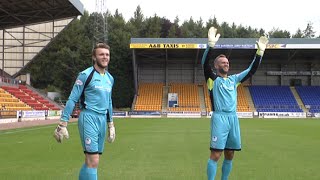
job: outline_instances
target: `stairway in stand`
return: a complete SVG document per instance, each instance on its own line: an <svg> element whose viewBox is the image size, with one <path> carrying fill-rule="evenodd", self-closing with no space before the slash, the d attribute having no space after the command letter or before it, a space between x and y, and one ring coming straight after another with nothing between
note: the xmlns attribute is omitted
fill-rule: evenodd
<svg viewBox="0 0 320 180"><path fill-rule="evenodd" d="M203 85L198 85L199 98L200 102L200 108L201 112L206 112L205 97Z"/></svg>
<svg viewBox="0 0 320 180"><path fill-rule="evenodd" d="M305 107L300 97L295 88L296 87L291 86L290 89L296 100L298 104L303 111L304 112L308 112L308 111Z"/></svg>

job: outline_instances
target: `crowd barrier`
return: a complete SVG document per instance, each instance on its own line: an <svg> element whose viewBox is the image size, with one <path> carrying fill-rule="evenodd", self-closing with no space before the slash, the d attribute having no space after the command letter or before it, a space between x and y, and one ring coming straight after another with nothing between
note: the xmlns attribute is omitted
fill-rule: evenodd
<svg viewBox="0 0 320 180"><path fill-rule="evenodd" d="M129 111L128 114L129 117L136 118L144 118L142 117L149 118L160 118L161 116L161 112L157 111Z"/></svg>
<svg viewBox="0 0 320 180"><path fill-rule="evenodd" d="M112 113L114 118L158 118L162 117L175 118L199 118L203 117L210 118L213 112L203 113L205 112L189 112L185 111L177 112L173 112L167 111L169 112L151 111L116 111ZM35 110L31 111L17 111L13 113L11 111L10 116L6 116L7 111L0 111L0 123L8 123L28 121L39 120L47 120L60 119L62 111L60 110ZM316 113L292 112L237 112L238 118L256 118L254 117L261 118L320 118L320 113Z"/></svg>
<svg viewBox="0 0 320 180"><path fill-rule="evenodd" d="M182 112L176 111L170 111L168 112L167 113L167 117L172 118L170 117L175 118L200 118L201 116L201 112L197 112L181 111Z"/></svg>
<svg viewBox="0 0 320 180"><path fill-rule="evenodd" d="M254 113L252 112L237 112L238 117L241 118L253 118L254 117ZM210 118L211 117L213 112L212 111L208 113L207 114L207 118Z"/></svg>
<svg viewBox="0 0 320 180"><path fill-rule="evenodd" d="M30 111L16 111L14 114L16 115L12 115L12 113L5 115L0 116L0 124L2 123L6 123L21 122L26 121L43 120L60 119L62 110L32 110ZM0 114L4 114L7 112L2 110Z"/></svg>
<svg viewBox="0 0 320 180"><path fill-rule="evenodd" d="M306 113L302 112L259 112L259 118L307 118Z"/></svg>
<svg viewBox="0 0 320 180"><path fill-rule="evenodd" d="M124 111L114 111L113 113L113 117L119 118L123 118L128 116L128 112Z"/></svg>

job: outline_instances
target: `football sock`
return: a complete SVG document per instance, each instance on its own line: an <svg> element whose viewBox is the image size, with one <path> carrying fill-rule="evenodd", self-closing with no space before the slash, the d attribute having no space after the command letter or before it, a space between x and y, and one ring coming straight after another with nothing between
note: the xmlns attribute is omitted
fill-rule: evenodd
<svg viewBox="0 0 320 180"><path fill-rule="evenodd" d="M79 176L79 180L97 180L97 168L89 168L85 165L87 164L83 164L83 165L80 171Z"/></svg>
<svg viewBox="0 0 320 180"><path fill-rule="evenodd" d="M231 171L232 167L232 160L228 160L224 159L222 167L222 173L221 180L228 180L228 177Z"/></svg>
<svg viewBox="0 0 320 180"><path fill-rule="evenodd" d="M208 160L207 169L207 174L208 180L214 180L215 176L216 176L217 166L217 162L211 159Z"/></svg>

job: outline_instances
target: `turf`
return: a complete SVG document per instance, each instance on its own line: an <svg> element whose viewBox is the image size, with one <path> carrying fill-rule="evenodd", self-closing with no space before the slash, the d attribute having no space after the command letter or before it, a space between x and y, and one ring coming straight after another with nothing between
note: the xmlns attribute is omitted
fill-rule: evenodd
<svg viewBox="0 0 320 180"><path fill-rule="evenodd" d="M106 143L105 151L101 158L98 173L100 179L105 180L109 179L117 180L206 180L206 166L209 155L209 119L165 119L115 119L117 137L113 144ZM236 153L231 174L229 180L306 180L320 180L319 165L320 159L319 155L320 143L320 120L309 119L241 119L242 151ZM70 139L65 141L61 144L56 143L52 136L54 125L4 131L0 131L0 180L46 180L57 179L66 180L77 179L79 170L83 162L84 158L78 136L77 123L69 123ZM221 159L218 166L219 170L216 179L220 179Z"/></svg>

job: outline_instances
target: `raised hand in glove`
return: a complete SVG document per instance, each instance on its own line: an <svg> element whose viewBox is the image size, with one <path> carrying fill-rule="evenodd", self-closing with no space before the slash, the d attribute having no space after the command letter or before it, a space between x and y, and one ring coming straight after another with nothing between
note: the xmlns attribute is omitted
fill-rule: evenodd
<svg viewBox="0 0 320 180"><path fill-rule="evenodd" d="M257 42L256 40L256 43L258 47L256 54L258 55L263 56L264 52L269 41L267 37L265 36L261 36Z"/></svg>
<svg viewBox="0 0 320 180"><path fill-rule="evenodd" d="M215 27L211 27L208 32L208 45L213 48L214 48L214 47L216 43L219 39L220 35L219 32L217 35L217 29Z"/></svg>

